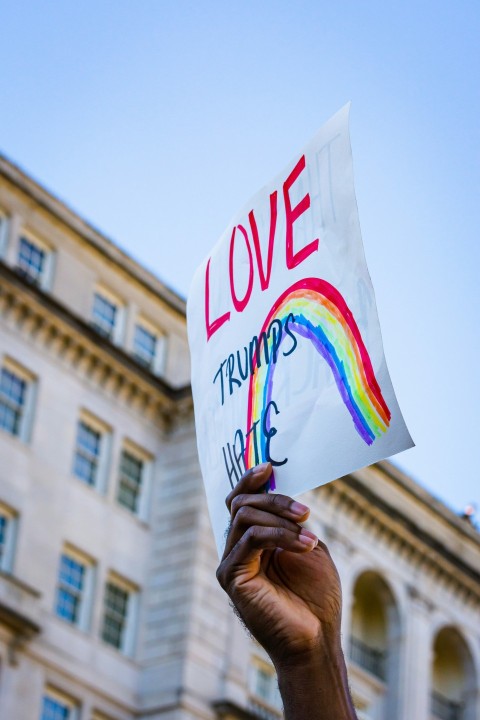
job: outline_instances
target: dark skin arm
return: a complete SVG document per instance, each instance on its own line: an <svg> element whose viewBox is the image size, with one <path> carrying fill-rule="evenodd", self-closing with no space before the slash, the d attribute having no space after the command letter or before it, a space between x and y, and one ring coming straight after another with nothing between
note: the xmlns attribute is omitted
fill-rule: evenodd
<svg viewBox="0 0 480 720"><path fill-rule="evenodd" d="M341 591L338 573L325 545L299 524L308 518L309 509L288 497L261 492L273 469L268 463L248 471L228 496L226 502L231 515L231 523L224 554L217 572L218 580L229 596L247 628L268 653L276 669L286 720L357 720L350 696L345 663L340 643Z"/></svg>

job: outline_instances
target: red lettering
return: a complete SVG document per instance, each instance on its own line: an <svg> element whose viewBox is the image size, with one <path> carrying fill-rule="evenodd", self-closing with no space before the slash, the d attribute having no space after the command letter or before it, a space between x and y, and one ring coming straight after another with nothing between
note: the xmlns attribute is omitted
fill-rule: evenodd
<svg viewBox="0 0 480 720"><path fill-rule="evenodd" d="M284 183L283 188L286 218L286 262L288 269L292 269L305 260L309 255L318 250L319 240L314 240L301 249L295 254L293 250L293 224L310 206L310 197L308 192L292 210L289 193L290 189L301 173L305 168L305 156L303 155L298 162Z"/></svg>
<svg viewBox="0 0 480 720"><path fill-rule="evenodd" d="M270 227L267 256L266 272L264 272L258 230L253 209L249 214L249 219L255 251L260 281L261 290L268 289L271 274L274 242L277 218L277 190L270 195Z"/></svg>
<svg viewBox="0 0 480 720"><path fill-rule="evenodd" d="M207 342L216 331L226 322L230 320L230 312L225 313L210 323L210 311L209 307L210 301L210 267L211 257L207 264L205 278L205 318L207 337Z"/></svg>
<svg viewBox="0 0 480 720"><path fill-rule="evenodd" d="M252 294L254 279L254 265L252 249L247 231L243 225L239 224L233 228L230 241L229 254L229 280L232 303L236 312L241 313L247 306ZM306 167L306 162L304 154L299 160L283 184L283 191L285 210L286 236L286 266L290 271L319 249L319 239L315 239L295 252L294 247L294 223L310 208L311 202L309 192L292 208L290 193L292 187ZM276 190L270 194L270 224L266 257L263 256L254 209L249 212L248 217L253 243L261 291L268 289L271 278L276 229L278 216L278 193ZM238 297L235 286L235 243L237 230L241 233L248 253L248 280L246 289L243 297ZM210 322L210 258L207 263L205 277L205 320L207 340L227 322L231 320L231 311L226 312ZM245 268L246 262L236 263L240 269Z"/></svg>
<svg viewBox="0 0 480 720"><path fill-rule="evenodd" d="M249 301L252 290L254 276L252 252L250 246L247 233L245 229L241 224L233 228L230 244L229 261L229 272L231 293L233 304L237 312L242 312L245 308ZM235 235L237 228L241 232L244 238L248 253L249 261L249 276L247 290L242 300L237 298L234 286L234 249Z"/></svg>

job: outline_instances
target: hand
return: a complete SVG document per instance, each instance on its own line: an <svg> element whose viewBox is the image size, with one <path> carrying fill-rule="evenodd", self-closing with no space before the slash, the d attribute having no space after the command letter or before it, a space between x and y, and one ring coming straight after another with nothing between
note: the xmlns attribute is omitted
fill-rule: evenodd
<svg viewBox="0 0 480 720"><path fill-rule="evenodd" d="M226 502L231 514L231 524L222 560L217 572L219 582L229 595L246 626L266 650L278 668L296 663L297 658L301 658L304 665L308 657L319 659L328 645L329 655L339 650L341 607L341 589L337 571L326 546L298 523L307 519L309 508L283 495L260 493L271 473L273 467L268 463L249 470L228 496Z"/></svg>
<svg viewBox="0 0 480 720"><path fill-rule="evenodd" d="M223 557L217 572L219 582L229 595L246 626L267 651L276 667L285 720L357 720L349 691L347 673L340 642L341 590L337 571L325 545L299 524L309 516L309 509L286 496L260 493L273 470L269 462L247 472L227 498L226 502L231 514L231 524Z"/></svg>

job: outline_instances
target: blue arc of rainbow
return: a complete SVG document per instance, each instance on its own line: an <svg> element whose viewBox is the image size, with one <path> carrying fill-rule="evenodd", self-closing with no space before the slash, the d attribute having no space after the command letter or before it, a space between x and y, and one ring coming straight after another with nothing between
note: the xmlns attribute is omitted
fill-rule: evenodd
<svg viewBox="0 0 480 720"><path fill-rule="evenodd" d="M267 315L259 335L260 347L266 340L265 333L271 322L278 319L283 324L290 315L295 319L289 325L297 334L310 340L319 354L326 361L332 372L339 394L351 417L355 428L364 442L369 445L389 428L391 413L383 397L372 366L370 358L355 320L341 293L332 284L318 278L306 278L293 284L278 298ZM272 398L273 381L276 364L272 362L261 364L254 358L255 367L249 385L247 427L251 427L262 415ZM252 467L256 462L265 461L266 438L262 435L260 444L261 457L256 459L254 443L251 433L247 439L245 451L245 463L247 468Z"/></svg>

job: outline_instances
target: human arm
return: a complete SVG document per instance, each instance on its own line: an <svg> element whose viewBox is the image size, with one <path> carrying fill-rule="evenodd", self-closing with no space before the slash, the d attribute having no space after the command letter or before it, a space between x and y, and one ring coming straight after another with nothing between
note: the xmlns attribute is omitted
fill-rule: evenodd
<svg viewBox="0 0 480 720"><path fill-rule="evenodd" d="M340 643L341 589L337 571L325 545L299 524L308 517L309 508L283 495L267 494L260 492L273 470L268 463L248 471L226 499L231 515L231 523L222 560L217 571L217 576L247 628L266 650L276 668L286 720L355 720L356 716L350 696L345 663Z"/></svg>

